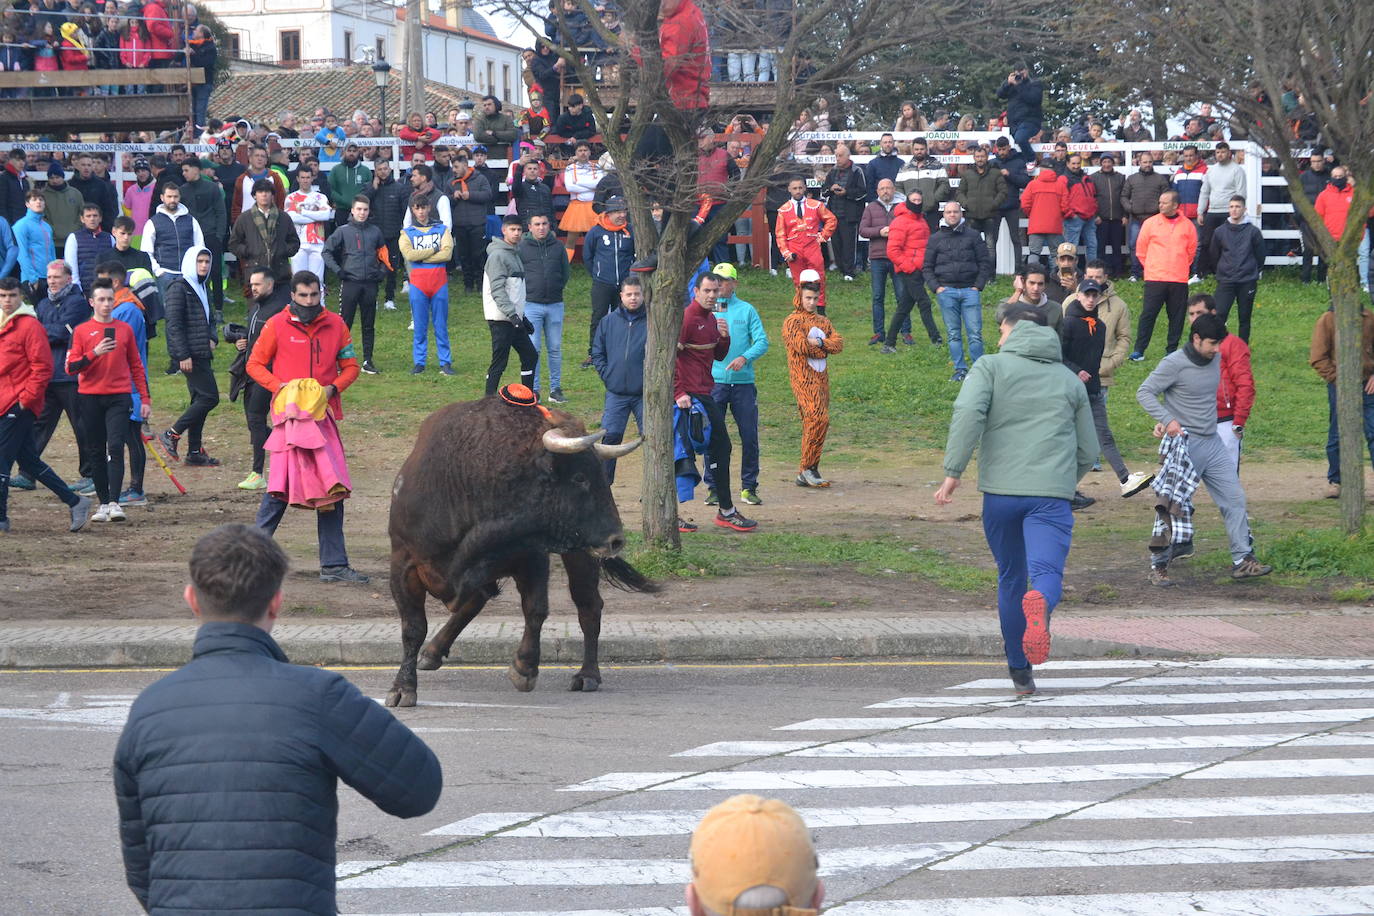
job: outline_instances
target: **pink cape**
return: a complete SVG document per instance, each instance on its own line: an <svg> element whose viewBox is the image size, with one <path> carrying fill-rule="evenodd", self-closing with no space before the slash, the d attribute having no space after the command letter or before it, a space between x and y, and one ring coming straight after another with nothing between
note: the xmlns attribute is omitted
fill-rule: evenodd
<svg viewBox="0 0 1374 916"><path fill-rule="evenodd" d="M328 507L350 496L351 486L345 455L335 422L328 414L318 421L291 403L285 413L272 412L273 429L265 444L270 459L267 490L270 494L292 506L311 509Z"/></svg>

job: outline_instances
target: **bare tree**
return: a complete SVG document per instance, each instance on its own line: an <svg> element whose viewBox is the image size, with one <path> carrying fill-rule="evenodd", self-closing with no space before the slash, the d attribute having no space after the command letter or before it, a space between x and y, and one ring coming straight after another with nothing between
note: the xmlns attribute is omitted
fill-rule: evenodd
<svg viewBox="0 0 1374 916"><path fill-rule="evenodd" d="M1081 0L1078 11L1064 26L1065 40L1088 41L1099 58L1092 64L1114 82L1152 86L1166 104L1181 106L1205 99L1233 112L1232 127L1242 129L1277 156L1297 214L1307 222L1328 266L1328 279L1335 315L1337 363L1337 413L1341 455L1341 507L1343 526L1352 535L1362 530L1364 519L1362 373L1362 299L1356 264L1366 216L1374 200L1374 112L1369 101L1374 82L1374 4L1309 0L1299 9L1271 0L1247 0L1222 7L1213 0L1135 0L1109 5ZM1290 115L1282 103L1287 92L1298 94L1319 126L1322 144L1334 149L1355 180L1354 199L1340 237L1333 237L1302 190Z"/></svg>
<svg viewBox="0 0 1374 916"><path fill-rule="evenodd" d="M650 285L650 324L645 368L643 532L648 545L678 546L672 419L674 365L689 277L717 239L729 231L777 171L779 159L790 147L794 122L801 110L819 95L845 96L851 87L875 78L881 51L905 47L910 69L923 67L921 49L954 33L989 48L1004 42L1015 16L1011 0L931 0L918 4L868 0L838 3L821 0L727 0L709 6L714 45L725 50L752 49L774 52L777 80L765 89L764 107L772 112L765 129L751 137L751 158L739 181L722 188L702 186L698 176L699 132L727 124L745 104L730 104L730 87L716 87L700 105L681 90L682 73L700 66L699 49L663 48L659 26L693 0L627 0L621 4L623 29L619 36L603 27L588 0L575 0L570 9L556 3L549 19L565 35L570 27L590 29L617 59L617 79L599 81L595 58L563 43L554 48L592 109L606 147L619 167L639 255L657 254L657 267ZM524 0L501 0L500 7L542 34L546 8ZM666 217L660 231L651 218L651 203L662 204ZM708 219L702 201L713 200ZM1048 27L1031 25L1026 34Z"/></svg>

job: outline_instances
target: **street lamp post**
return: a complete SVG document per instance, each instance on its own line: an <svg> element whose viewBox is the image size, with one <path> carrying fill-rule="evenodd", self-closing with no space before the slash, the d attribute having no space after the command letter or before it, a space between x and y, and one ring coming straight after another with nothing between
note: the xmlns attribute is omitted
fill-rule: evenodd
<svg viewBox="0 0 1374 916"><path fill-rule="evenodd" d="M380 117L382 124L382 130L385 134L388 129L388 122L386 116L386 90L392 66L383 59L379 59L372 66L375 83L380 93Z"/></svg>

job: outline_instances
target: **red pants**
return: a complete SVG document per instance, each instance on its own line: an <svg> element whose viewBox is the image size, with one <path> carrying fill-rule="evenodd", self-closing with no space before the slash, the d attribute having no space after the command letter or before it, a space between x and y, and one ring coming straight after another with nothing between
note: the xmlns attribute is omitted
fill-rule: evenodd
<svg viewBox="0 0 1374 916"><path fill-rule="evenodd" d="M823 249L819 243L814 243L790 249L795 256L788 266L794 283L799 283L799 277L802 271L809 269L815 270L820 278L820 298L819 305L820 313L824 314L826 303L826 267Z"/></svg>

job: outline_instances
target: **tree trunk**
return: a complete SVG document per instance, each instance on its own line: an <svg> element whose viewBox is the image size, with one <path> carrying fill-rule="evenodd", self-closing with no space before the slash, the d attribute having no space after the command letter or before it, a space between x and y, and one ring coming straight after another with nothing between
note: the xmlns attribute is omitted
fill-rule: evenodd
<svg viewBox="0 0 1374 916"><path fill-rule="evenodd" d="M677 344L680 334L685 294L689 274L686 256L687 217L674 212L659 241L657 269L653 275L644 371L644 442L642 498L642 532L647 547L678 549L681 544L677 526L678 504L674 471L675 440L672 432L673 388Z"/></svg>
<svg viewBox="0 0 1374 916"><path fill-rule="evenodd" d="M1362 531L1365 511L1364 488L1364 455L1366 447L1363 413L1362 298L1354 252L1340 245L1328 264L1328 279L1334 311L1337 388L1336 407L1340 454L1341 493L1340 502L1343 530L1353 536Z"/></svg>

